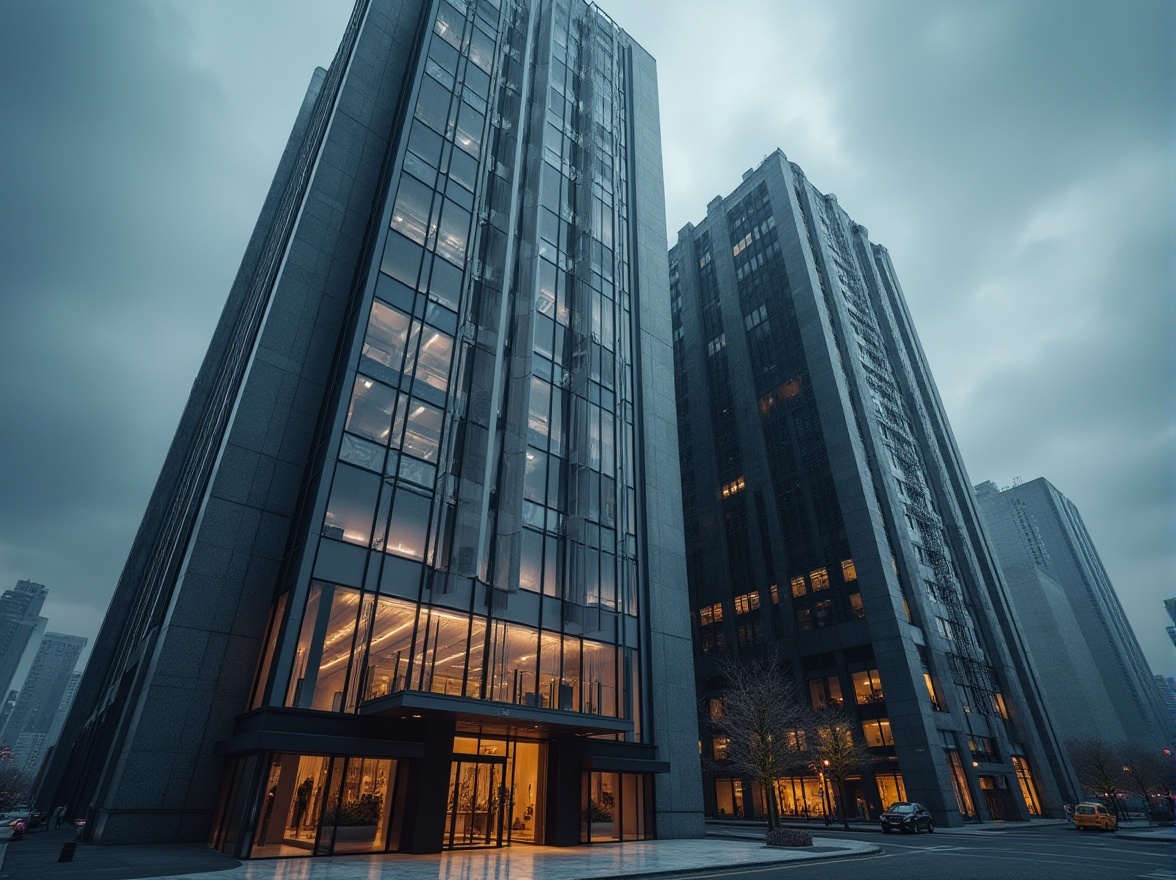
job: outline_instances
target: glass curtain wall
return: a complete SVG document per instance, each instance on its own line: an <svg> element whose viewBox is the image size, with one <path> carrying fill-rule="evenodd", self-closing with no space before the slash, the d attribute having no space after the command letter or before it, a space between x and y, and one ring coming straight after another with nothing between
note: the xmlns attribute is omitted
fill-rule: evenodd
<svg viewBox="0 0 1176 880"><path fill-rule="evenodd" d="M341 411L337 458L330 466L316 570L332 573L278 599L297 627L292 667L270 663L279 639L271 639L260 670L272 678L268 698L260 685L256 703L354 713L362 702L409 689L634 720L640 738L637 503L625 48L618 29L597 10L581 3L544 5L529 69L526 4L442 1L424 47L424 71L403 138L403 159L392 183L390 215ZM537 596L530 619L502 612L517 591ZM508 418L496 436L493 399ZM525 89L546 97L522 107ZM511 242L520 227L528 248ZM533 135L517 151L519 132ZM497 473L493 494L485 485Z"/></svg>
<svg viewBox="0 0 1176 880"><path fill-rule="evenodd" d="M393 825L392 794L395 790L397 762L391 759L275 754L270 759L261 811L250 857L278 857L388 851L396 849L399 843Z"/></svg>

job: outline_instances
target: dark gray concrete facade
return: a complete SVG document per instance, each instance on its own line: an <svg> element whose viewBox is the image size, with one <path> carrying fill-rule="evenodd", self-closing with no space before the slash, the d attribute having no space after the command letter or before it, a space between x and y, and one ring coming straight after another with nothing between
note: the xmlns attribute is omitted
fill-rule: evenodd
<svg viewBox="0 0 1176 880"><path fill-rule="evenodd" d="M976 498L997 558L1007 580L1013 608L1022 625L1047 702L1066 738L1100 737L1110 742L1132 741L1153 747L1172 742L1165 709L1152 684L1154 679L1091 538L1075 505L1044 477L1000 489L990 482L976 486Z"/></svg>
<svg viewBox="0 0 1176 880"><path fill-rule="evenodd" d="M383 827L388 850L429 851L440 847L455 734L518 736L524 716L549 745L550 843L579 843L580 784L590 772L652 789L642 837L702 834L696 734L680 722L694 713L692 688L661 683L691 661L671 403L662 386L669 364L664 214L654 61L617 27L590 7L535 3L359 0L332 66L316 72L136 539L38 798L68 805L97 843L209 840L241 856L264 842L278 754L325 755L334 762L397 761L395 829ZM608 110L627 122L616 185L616 315L631 356L617 349L617 421L632 424L633 536L618 536L617 565L643 572L612 605L584 598L581 564L566 570L582 592L549 597L519 586L526 563L523 459L532 360L524 345L537 322L530 285L544 251L535 223L546 180L542 129L552 63L543 48L561 41L584 48L579 64L613 65L624 89ZM323 655L328 591L363 598L364 613L415 597L425 640L430 610L439 621L465 607L492 650L496 632L535 622L585 644L616 646L615 681L635 670L612 717L576 678L583 709L563 718L565 695L543 710L536 683L505 705L489 706L490 679L475 689L473 659L456 703L420 677L367 704L374 664L354 660L347 709L315 702L314 670L302 670L307 646ZM353 450L374 448L353 426L353 385L392 382L369 361L375 315L400 304L427 336L437 326L457 339L449 373L426 389L418 369L412 400L444 414L442 456L415 460L413 497L431 499L429 565L392 549L392 531L364 547L336 523L353 514L339 502L344 471L360 475ZM415 290L392 275L391 239L403 228L396 188L411 167L415 187L431 172L443 239L433 216L424 271ZM570 292L601 284L601 271L586 252L558 259ZM422 170L415 133L431 124L440 154L441 172ZM446 86L445 63L466 80L465 100L450 71L451 115L428 90ZM568 513L566 528L600 531L586 502L582 519ZM570 368L568 425L580 419L575 368ZM377 483L388 494L410 478L390 470ZM419 487L430 462L441 465L431 496ZM562 513L547 520L552 542L566 535ZM442 266L463 293L440 293ZM593 409L610 390L594 373ZM591 188L591 167L564 176ZM314 853L330 852L332 843L311 837ZM472 229L454 231L450 218L463 216ZM406 363L401 394L406 401L412 379ZM582 408L588 408L586 361Z"/></svg>
<svg viewBox="0 0 1176 880"><path fill-rule="evenodd" d="M848 797L860 797L873 813L898 794L928 805L939 824L1056 813L1077 793L1056 734L1045 717L1007 608L1005 590L978 523L966 474L885 250L778 150L749 172L734 193L711 201L704 222L684 228L670 254L676 376L687 546L700 698L713 696L718 657L779 650L813 700L852 706L875 758ZM804 815L823 809L814 799L816 781L799 777L781 782L780 809ZM705 790L709 814L731 807L721 760L715 760ZM743 813L760 810L748 787L743 783ZM854 692L868 679L874 692Z"/></svg>

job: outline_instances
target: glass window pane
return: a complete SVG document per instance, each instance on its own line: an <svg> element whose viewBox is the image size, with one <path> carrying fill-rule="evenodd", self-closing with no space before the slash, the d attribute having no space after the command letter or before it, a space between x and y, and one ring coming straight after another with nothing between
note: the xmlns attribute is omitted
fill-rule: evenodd
<svg viewBox="0 0 1176 880"><path fill-rule="evenodd" d="M549 430L549 415L552 386L536 377L532 377L531 384L528 442L542 447L546 447Z"/></svg>
<svg viewBox="0 0 1176 880"><path fill-rule="evenodd" d="M465 25L465 15L446 2L441 2L439 8L434 29L438 35L453 46L460 49L462 33Z"/></svg>
<svg viewBox="0 0 1176 880"><path fill-rule="evenodd" d="M403 357L406 338L410 320L408 316L377 301L373 302L362 352L362 356L392 370L399 371Z"/></svg>
<svg viewBox="0 0 1176 880"><path fill-rule="evenodd" d="M342 437L340 459L363 468L378 472L382 472L384 465L385 448L346 433Z"/></svg>
<svg viewBox="0 0 1176 880"><path fill-rule="evenodd" d="M366 670L365 699L372 699L403 690L416 614L416 606L412 603L388 597L381 596L377 603Z"/></svg>
<svg viewBox="0 0 1176 880"><path fill-rule="evenodd" d="M477 66L472 65L467 67L465 74L465 79L464 83L467 94L472 93L480 98L484 100L488 97L491 79L489 75Z"/></svg>
<svg viewBox="0 0 1176 880"><path fill-rule="evenodd" d="M540 260L537 278L536 307L541 314L550 315L554 312L556 297L556 269L555 265L545 260Z"/></svg>
<svg viewBox="0 0 1176 880"><path fill-rule="evenodd" d="M449 175L450 180L458 182L467 189L472 191L475 187L477 177L478 165L477 160L471 156L461 151L455 151L452 156Z"/></svg>
<svg viewBox="0 0 1176 880"><path fill-rule="evenodd" d="M316 581L312 586L303 619L288 704L296 707L338 712L342 710L344 684L351 653L354 630L359 609L359 591Z"/></svg>
<svg viewBox="0 0 1176 880"><path fill-rule="evenodd" d="M423 76L421 82L419 96L415 111L416 117L435 131L445 133L451 95L451 90L429 76Z"/></svg>
<svg viewBox="0 0 1176 880"><path fill-rule="evenodd" d="M426 240L433 192L430 188L406 173L401 178L391 222L393 228L420 244L424 244Z"/></svg>
<svg viewBox="0 0 1176 880"><path fill-rule="evenodd" d="M453 202L446 200L437 241L437 252L457 265L464 265L471 216L470 213Z"/></svg>
<svg viewBox="0 0 1176 880"><path fill-rule="evenodd" d="M402 489L396 493L391 515L385 552L413 559L422 560L424 556L430 509L429 499Z"/></svg>
<svg viewBox="0 0 1176 880"><path fill-rule="evenodd" d="M388 235L381 262L381 271L414 289L416 288L423 251L420 246L401 235L393 232Z"/></svg>
<svg viewBox="0 0 1176 880"><path fill-rule="evenodd" d="M465 665L469 641L470 615L433 608L428 613L423 635L415 652L418 669L414 670L412 685L421 690L456 696L462 696Z"/></svg>
<svg viewBox="0 0 1176 880"><path fill-rule="evenodd" d="M362 375L355 380L346 423L347 430L384 444L389 442L393 411L396 401L397 391Z"/></svg>
<svg viewBox="0 0 1176 880"><path fill-rule="evenodd" d="M424 125L414 122L411 130L408 148L432 167L438 168L444 142L442 137Z"/></svg>
<svg viewBox="0 0 1176 880"><path fill-rule="evenodd" d="M428 57L452 77L457 71L460 55L456 48L451 44L443 40L433 40L430 45Z"/></svg>
<svg viewBox="0 0 1176 880"><path fill-rule="evenodd" d="M399 475L400 479L432 490L435 481L436 469L433 465L427 464L409 456L403 456L400 461Z"/></svg>
<svg viewBox="0 0 1176 880"><path fill-rule="evenodd" d="M322 531L325 536L366 546L370 542L373 517L381 480L377 475L340 463L336 469Z"/></svg>
<svg viewBox="0 0 1176 880"><path fill-rule="evenodd" d="M457 324L457 316L454 312L438 303L430 302L426 309L425 320L432 326L440 329L451 336L455 335Z"/></svg>
<svg viewBox="0 0 1176 880"><path fill-rule="evenodd" d="M457 127L456 141L457 145L472 155L477 156L480 152L485 116L469 104L462 101L460 109Z"/></svg>
<svg viewBox="0 0 1176 880"><path fill-rule="evenodd" d="M524 528L522 535L521 555L519 581L519 588L537 592L541 591L542 568L543 536L536 532Z"/></svg>
<svg viewBox="0 0 1176 880"><path fill-rule="evenodd" d="M525 474L524 481L524 498L539 504L546 504L547 462L547 454L532 447L529 447L526 452Z"/></svg>
<svg viewBox="0 0 1176 880"><path fill-rule="evenodd" d="M491 71L493 65L494 49L494 40L478 29L473 29L470 36L469 59L487 73Z"/></svg>
<svg viewBox="0 0 1176 880"><path fill-rule="evenodd" d="M420 348L416 358L415 371L416 379L444 393L448 388L448 381L454 340L440 331L425 325L422 330Z"/></svg>
<svg viewBox="0 0 1176 880"><path fill-rule="evenodd" d="M430 299L433 299L456 311L461 292L462 270L443 259L438 258L434 260L429 286Z"/></svg>
<svg viewBox="0 0 1176 880"><path fill-rule="evenodd" d="M402 448L404 452L433 463L437 462L443 415L440 409L415 399L410 402L408 409L406 430Z"/></svg>

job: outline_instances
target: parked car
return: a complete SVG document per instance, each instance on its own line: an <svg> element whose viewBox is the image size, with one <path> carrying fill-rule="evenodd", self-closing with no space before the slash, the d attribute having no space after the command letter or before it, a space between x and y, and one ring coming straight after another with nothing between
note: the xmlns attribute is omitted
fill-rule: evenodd
<svg viewBox="0 0 1176 880"><path fill-rule="evenodd" d="M1078 830L1097 829L1105 831L1117 831L1117 818L1103 805L1099 803L1080 803L1074 809L1073 820Z"/></svg>
<svg viewBox="0 0 1176 880"><path fill-rule="evenodd" d="M47 828L45 812L20 805L0 814L0 828L11 830L11 837L6 839L19 840L24 833L42 827Z"/></svg>
<svg viewBox="0 0 1176 880"><path fill-rule="evenodd" d="M917 803L907 802L895 802L881 815L880 820L883 833L889 833L896 829L906 833L916 833L925 827L929 834L934 832L932 817L925 807Z"/></svg>

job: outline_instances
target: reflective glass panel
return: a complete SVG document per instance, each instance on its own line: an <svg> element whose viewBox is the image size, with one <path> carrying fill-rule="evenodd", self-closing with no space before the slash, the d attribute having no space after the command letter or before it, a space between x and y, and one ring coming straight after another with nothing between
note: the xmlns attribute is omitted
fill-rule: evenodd
<svg viewBox="0 0 1176 880"><path fill-rule="evenodd" d="M424 244L428 233L428 226L433 193L429 187L407 174L402 175L392 216L391 224L393 228L419 244Z"/></svg>
<svg viewBox="0 0 1176 880"><path fill-rule="evenodd" d="M438 457L438 450L443 418L443 414L440 409L418 400L412 400L408 406L407 422L402 449L413 456L435 463Z"/></svg>
<svg viewBox="0 0 1176 880"><path fill-rule="evenodd" d="M385 444L389 442L392 420L397 394L395 390L362 375L355 380L347 418L346 429L351 432Z"/></svg>
<svg viewBox="0 0 1176 880"><path fill-rule="evenodd" d="M325 536L366 546L370 542L373 518L381 479L375 474L341 463L337 467L325 516L322 532Z"/></svg>

